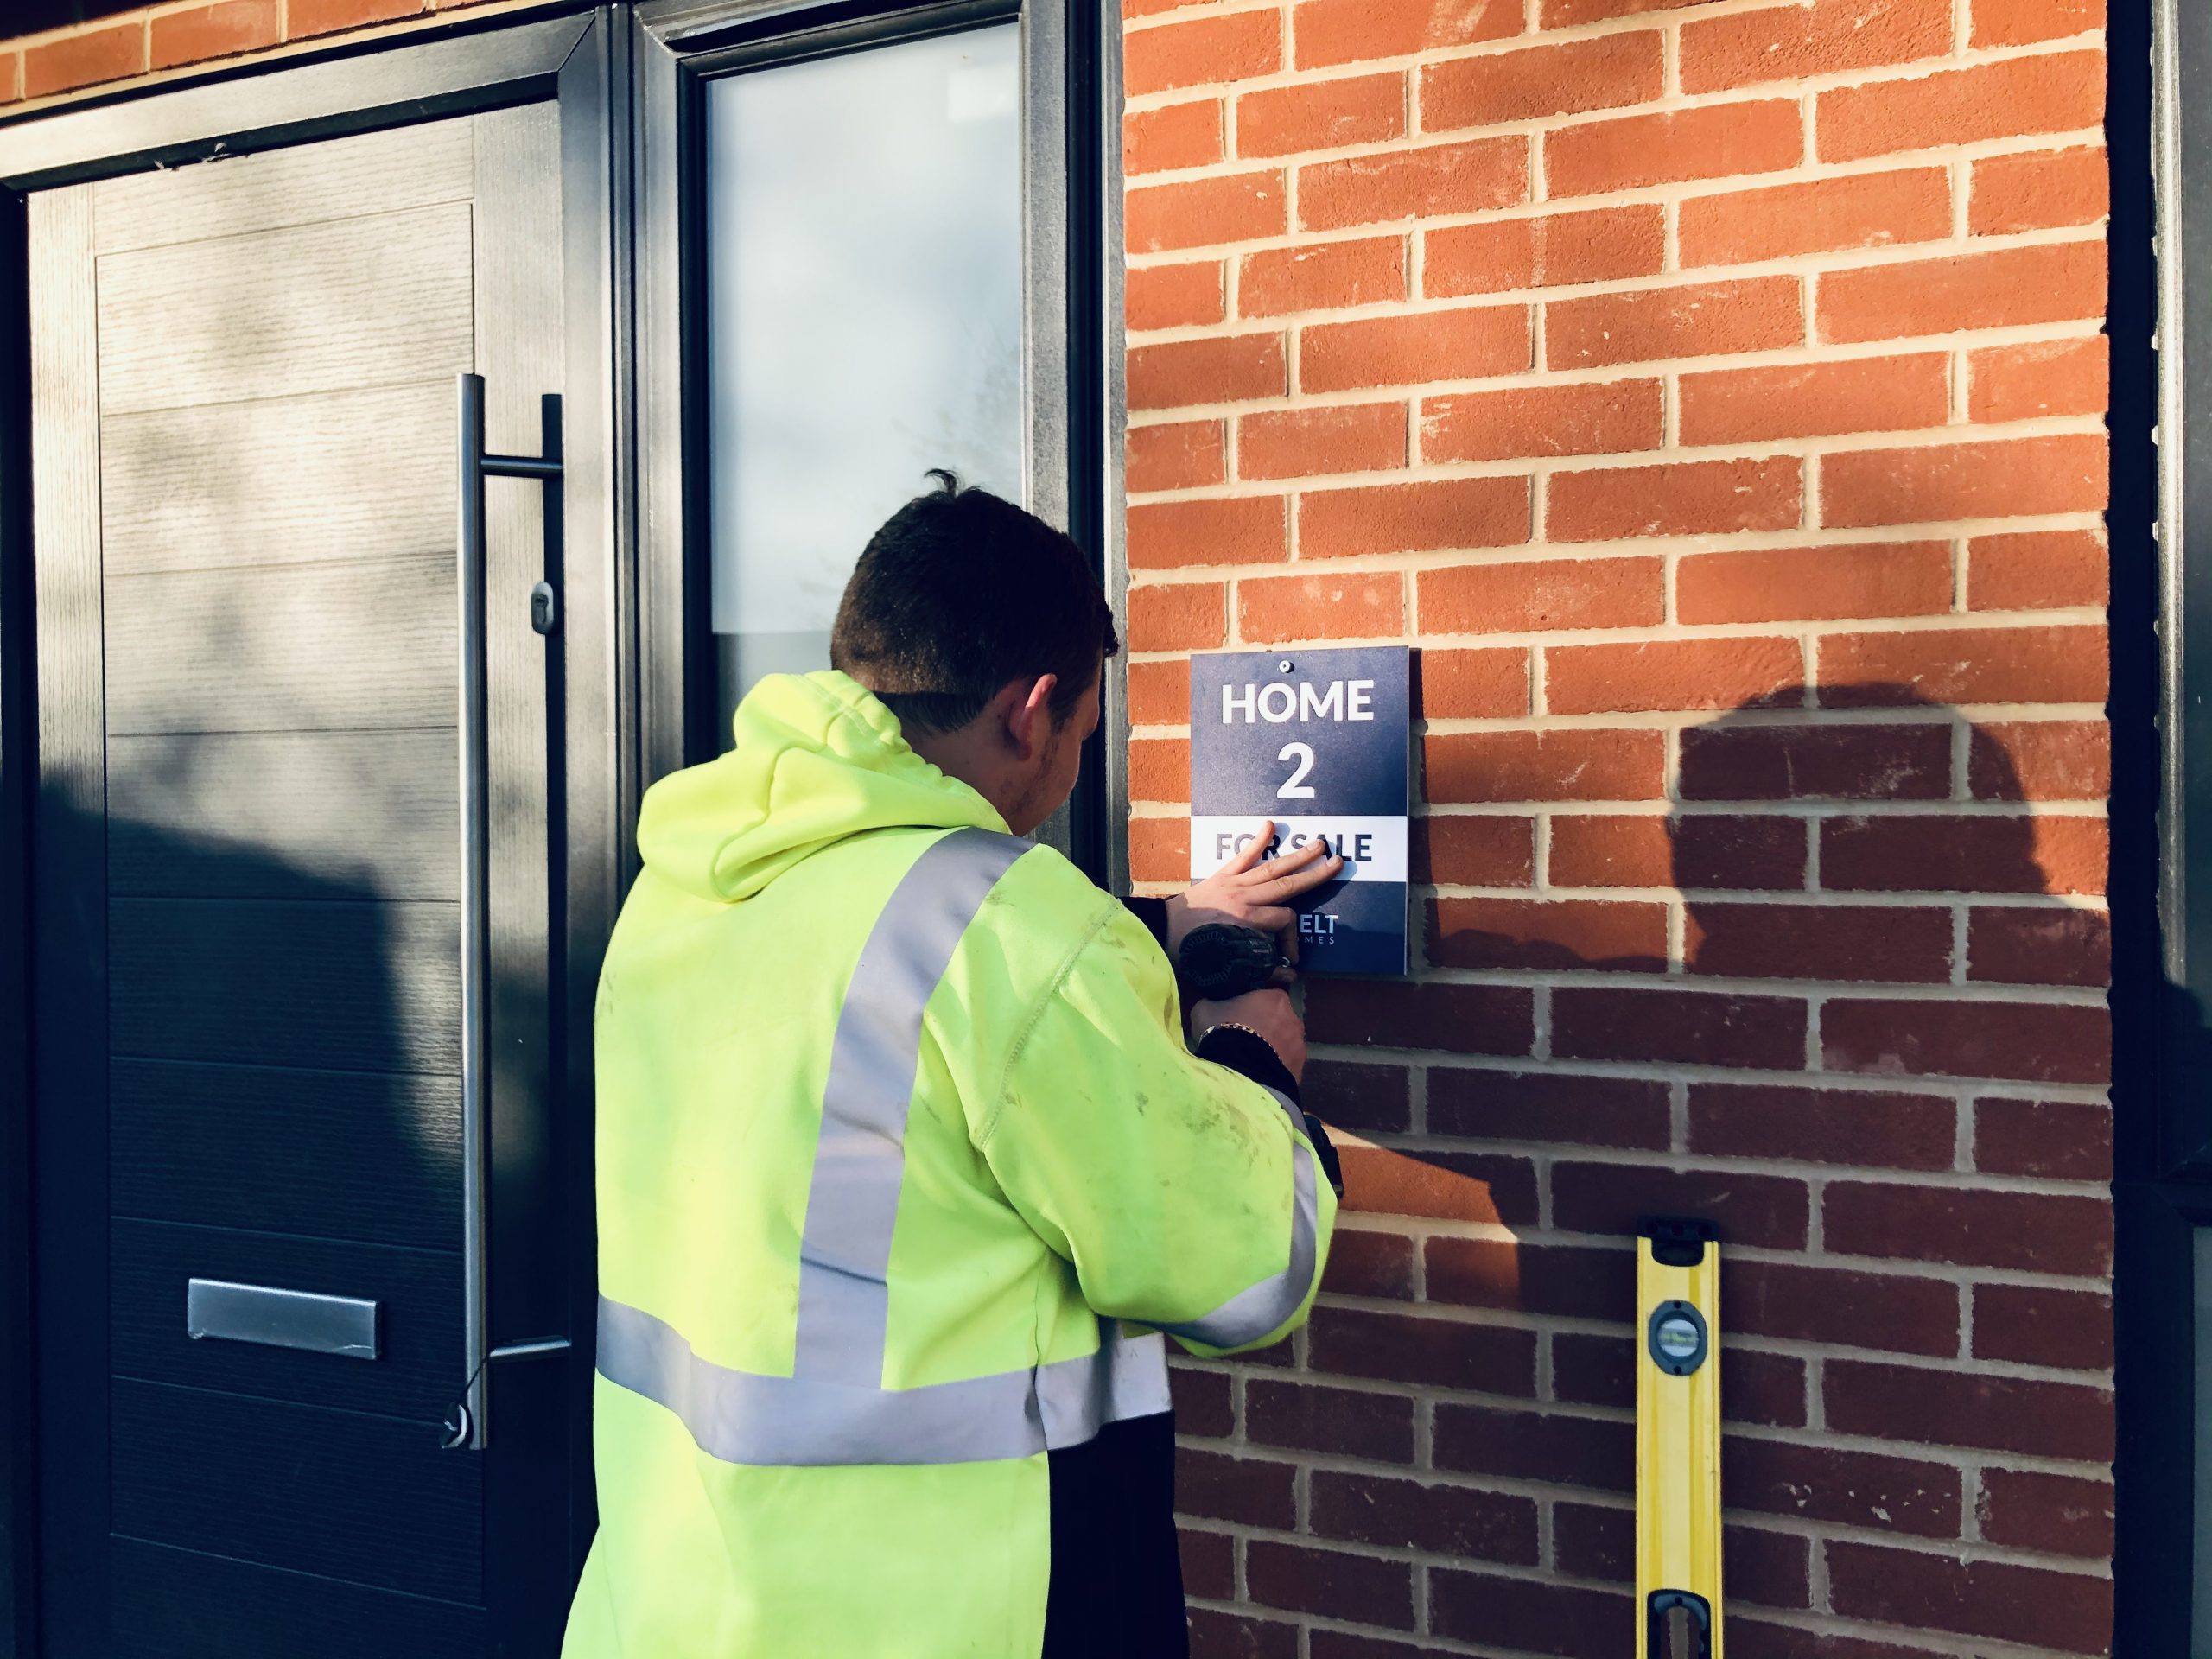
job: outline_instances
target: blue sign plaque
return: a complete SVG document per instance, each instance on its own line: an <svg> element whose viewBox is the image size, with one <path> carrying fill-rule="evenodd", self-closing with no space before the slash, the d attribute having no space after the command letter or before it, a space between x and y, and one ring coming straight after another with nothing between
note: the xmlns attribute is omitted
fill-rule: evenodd
<svg viewBox="0 0 2212 1659"><path fill-rule="evenodd" d="M1197 655L1191 662L1191 874L1201 880L1249 843L1261 820L1274 819L1279 829L1268 857L1324 836L1345 859L1344 874L1300 901L1300 969L1316 974L1400 975L1406 973L1409 777L1409 654L1405 647L1356 647Z"/></svg>

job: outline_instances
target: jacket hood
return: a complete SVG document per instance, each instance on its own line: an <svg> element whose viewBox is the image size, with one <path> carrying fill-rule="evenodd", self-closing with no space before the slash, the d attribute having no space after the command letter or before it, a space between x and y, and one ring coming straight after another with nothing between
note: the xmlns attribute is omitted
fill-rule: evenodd
<svg viewBox="0 0 2212 1659"><path fill-rule="evenodd" d="M846 837L884 829L978 827L1005 833L1006 822L979 793L918 756L903 738L897 718L880 701L841 671L823 671L802 676L776 675L763 678L744 699L734 715L735 747L715 760L671 774L648 790L640 811L639 844L644 863L658 875L699 896L728 902L748 898L812 853Z"/></svg>

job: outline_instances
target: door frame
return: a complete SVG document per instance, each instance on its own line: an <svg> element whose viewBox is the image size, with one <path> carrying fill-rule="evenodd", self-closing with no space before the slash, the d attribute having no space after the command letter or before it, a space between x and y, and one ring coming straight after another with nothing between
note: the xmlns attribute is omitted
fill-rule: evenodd
<svg viewBox="0 0 2212 1659"><path fill-rule="evenodd" d="M32 572L27 195L33 190L550 99L559 106L567 328L563 423L563 837L550 851L565 902L551 1016L556 1033L552 1125L565 1173L563 1205L571 1247L565 1261L499 1263L503 1274L543 1271L569 1315L568 1397L588 1403L592 1390L594 1281L590 1037L597 969L624 885L620 850L632 843L639 785L636 698L617 666L633 658L635 571L630 460L617 441L628 429L629 28L615 7L560 0L226 67L0 121L0 1659L32 1659L39 1649L32 1115L32 834L39 768ZM574 1577L594 1529L588 1408L569 1412L568 1572ZM485 1587L496 1634L502 1607L545 1605L547 1586L491 1552ZM496 1470L487 1467L487 1506L499 1501Z"/></svg>
<svg viewBox="0 0 2212 1659"><path fill-rule="evenodd" d="M1096 0L639 0L632 16L636 89L639 524L641 553L637 670L642 754L650 778L710 758L721 748L712 664L693 647L709 637L706 353L704 94L708 80L745 67L821 56L1019 17L1023 73L1024 365L1030 505L1072 536L1121 612L1114 574L1121 563L1119 102L1103 92L1119 80L1120 11ZM1100 728L1090 741L1066 820L1069 853L1101 885L1126 890L1125 830L1111 805L1122 797L1127 722L1123 658L1107 666Z"/></svg>

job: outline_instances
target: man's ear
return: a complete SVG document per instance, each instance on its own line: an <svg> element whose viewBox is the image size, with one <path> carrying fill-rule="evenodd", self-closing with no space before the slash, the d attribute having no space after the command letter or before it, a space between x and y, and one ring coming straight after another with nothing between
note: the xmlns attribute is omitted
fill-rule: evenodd
<svg viewBox="0 0 2212 1659"><path fill-rule="evenodd" d="M1024 761L1036 758L1050 741L1053 727L1050 702L1058 683L1057 674L1046 674L1023 690L1017 681L1009 689L1014 695L1006 718L1006 728L1009 742Z"/></svg>

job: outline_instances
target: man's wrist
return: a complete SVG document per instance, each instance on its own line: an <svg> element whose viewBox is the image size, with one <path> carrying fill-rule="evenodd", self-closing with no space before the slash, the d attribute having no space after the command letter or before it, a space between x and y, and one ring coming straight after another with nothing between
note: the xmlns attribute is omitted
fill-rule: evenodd
<svg viewBox="0 0 2212 1659"><path fill-rule="evenodd" d="M1192 1050L1200 1058L1225 1066L1298 1103L1300 1098L1298 1082L1273 1046L1252 1027L1232 1022L1211 1023L1198 1036Z"/></svg>

